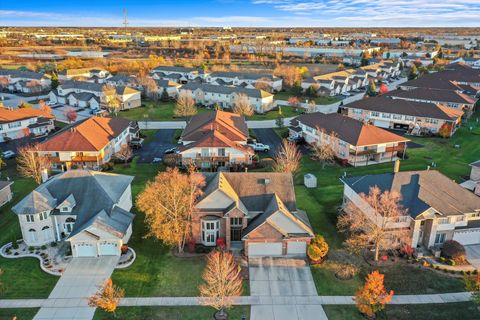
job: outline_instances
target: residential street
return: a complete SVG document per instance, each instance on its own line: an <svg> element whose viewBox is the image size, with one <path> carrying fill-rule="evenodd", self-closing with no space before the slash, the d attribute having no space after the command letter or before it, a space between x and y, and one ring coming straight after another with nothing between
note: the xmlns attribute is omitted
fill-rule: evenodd
<svg viewBox="0 0 480 320"><path fill-rule="evenodd" d="M86 298L92 296L97 290L99 285L102 285L106 279L110 277L118 260L118 256L103 256L92 258L75 258L70 262L51 293L47 301L52 300L58 302L48 306L42 307L34 318L34 320L61 319L92 320L95 309L88 306Z"/></svg>
<svg viewBox="0 0 480 320"><path fill-rule="evenodd" d="M249 263L250 289L252 296L277 297L290 297L294 296L317 297L316 289L310 269L304 260L300 259L250 258ZM306 320L315 319L317 320L328 319L321 305L308 305L302 304L302 299L286 299L285 304L279 305L253 305L251 308L251 320Z"/></svg>
<svg viewBox="0 0 480 320"><path fill-rule="evenodd" d="M173 147L177 145L172 143L175 133L176 129L159 129L155 134L152 141L144 145L138 152L139 157L138 159L138 163L150 163L156 158L163 158L165 150Z"/></svg>

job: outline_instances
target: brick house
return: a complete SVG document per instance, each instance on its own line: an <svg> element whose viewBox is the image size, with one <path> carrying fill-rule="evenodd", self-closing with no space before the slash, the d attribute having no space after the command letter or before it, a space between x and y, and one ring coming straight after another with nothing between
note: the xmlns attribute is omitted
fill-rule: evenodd
<svg viewBox="0 0 480 320"><path fill-rule="evenodd" d="M292 175L285 173L232 173L220 172L218 173L205 173L206 183L203 196L199 200L197 204L197 212L193 219L193 235L195 242L208 246L216 246L218 238L225 239L226 249L244 249L247 256L294 256L305 257L307 246L313 236L313 232L306 214L297 209Z"/></svg>

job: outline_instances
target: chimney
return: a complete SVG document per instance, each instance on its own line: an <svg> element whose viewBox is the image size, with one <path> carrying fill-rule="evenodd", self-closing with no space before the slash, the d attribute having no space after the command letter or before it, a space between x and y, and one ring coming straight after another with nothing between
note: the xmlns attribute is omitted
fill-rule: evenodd
<svg viewBox="0 0 480 320"><path fill-rule="evenodd" d="M43 169L41 172L42 183L44 183L48 180L49 176L48 175L48 171L47 169Z"/></svg>
<svg viewBox="0 0 480 320"><path fill-rule="evenodd" d="M398 173L400 170L400 160L396 160L394 166L394 173Z"/></svg>

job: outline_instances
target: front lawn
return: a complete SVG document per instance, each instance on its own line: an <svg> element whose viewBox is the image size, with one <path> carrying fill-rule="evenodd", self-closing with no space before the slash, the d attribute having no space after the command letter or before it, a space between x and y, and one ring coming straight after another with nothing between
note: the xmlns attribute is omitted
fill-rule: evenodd
<svg viewBox="0 0 480 320"><path fill-rule="evenodd" d="M0 269L4 271L0 279L4 286L3 295L0 295L1 298L9 299L14 298L47 298L53 288L58 280L58 277L49 275L41 270L37 259L33 258L26 258L12 259L0 258ZM14 194L12 201L0 209L0 247L16 238L21 239L21 233L18 218L11 210L11 207L17 203L37 186L32 180L19 177L16 171L16 167L15 160L7 160L7 167L2 168L1 173L1 179L5 179L8 177L15 182L11 187Z"/></svg>
<svg viewBox="0 0 480 320"><path fill-rule="evenodd" d="M413 319L418 320L429 320L433 319L438 320L469 319L480 319L480 313L476 306L471 302L461 302L457 303L433 304L390 305L387 305L386 310L380 313L377 317L378 320L385 320L389 319L393 320L409 320ZM324 305L323 308L330 320L342 320L346 319L353 320L362 320L366 318L358 312L356 306L352 305Z"/></svg>
<svg viewBox="0 0 480 320"><path fill-rule="evenodd" d="M312 99L313 98L304 95L300 95L296 94L290 90L285 90L287 91L282 91L275 94L274 97L275 100L281 100L288 101L288 99L294 96L297 96L301 102L307 102L305 101L315 100L316 105L327 105L332 104L339 101L338 100L338 99L334 97L316 97Z"/></svg>
<svg viewBox="0 0 480 320"><path fill-rule="evenodd" d="M203 257L191 258L178 258L172 255L170 248L151 238L144 238L147 232L143 214L134 208L133 211L136 215L133 226L133 234L128 244L136 251L137 257L133 265L126 269L114 271L112 278L113 282L125 289L127 296L198 296L197 288L201 280L201 276L205 264ZM138 193L143 190L148 180L152 180L160 170L164 170L163 165L137 164L135 160L127 169L122 165L116 165L114 172L136 176L132 184L132 196L134 203Z"/></svg>
<svg viewBox="0 0 480 320"><path fill-rule="evenodd" d="M94 320L118 319L133 320L155 319L162 320L166 319L171 320L211 320L215 311L214 308L197 306L183 306L179 307L121 307L117 309L116 315L115 319L112 314L108 314L98 309L95 314ZM237 306L227 311L229 315L229 319L236 319L240 320L242 316L246 316L246 319L250 319L250 306Z"/></svg>
<svg viewBox="0 0 480 320"><path fill-rule="evenodd" d="M23 308L19 309L0 309L0 319L5 319L5 320L9 319L26 320L33 319L34 315L35 316L39 309L37 308Z"/></svg>
<svg viewBox="0 0 480 320"><path fill-rule="evenodd" d="M181 118L177 118L174 113L175 106L175 102L157 102L145 100L140 107L118 112L118 116L120 117L132 120L141 121L180 121L185 119ZM212 110L204 108L197 108L198 113L202 113L207 112Z"/></svg>

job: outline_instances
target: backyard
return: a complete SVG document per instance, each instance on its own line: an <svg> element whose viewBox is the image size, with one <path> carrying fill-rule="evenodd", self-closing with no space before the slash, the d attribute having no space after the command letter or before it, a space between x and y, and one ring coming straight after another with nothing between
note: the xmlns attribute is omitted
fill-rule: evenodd
<svg viewBox="0 0 480 320"><path fill-rule="evenodd" d="M303 95L304 94L300 95L290 90L287 90L276 93L273 98L276 100L283 100L288 101L288 99L294 96L298 97L302 103L307 101L314 100L317 105L327 105L332 104L338 101L339 100L335 97L314 97L314 98Z"/></svg>

